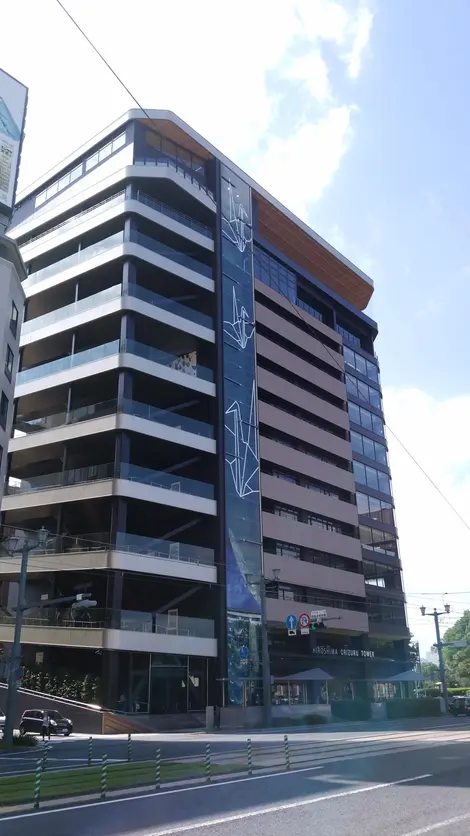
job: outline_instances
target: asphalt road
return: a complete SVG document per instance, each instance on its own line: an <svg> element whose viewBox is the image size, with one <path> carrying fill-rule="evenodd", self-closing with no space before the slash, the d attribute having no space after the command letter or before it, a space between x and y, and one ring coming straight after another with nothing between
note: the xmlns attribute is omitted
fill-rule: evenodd
<svg viewBox="0 0 470 836"><path fill-rule="evenodd" d="M445 836L469 836L470 825L470 725L440 722L429 729L367 733L358 729L353 732L321 732L315 767L293 768L291 772L234 779L221 783L163 790L159 793L78 805L63 809L43 809L38 813L0 818L1 836L29 836L38 832L56 836L173 836L186 833L198 836L280 836L315 833L321 836L422 836L429 833Z"/></svg>
<svg viewBox="0 0 470 836"><path fill-rule="evenodd" d="M161 749L161 758L169 760L191 757L204 758L205 744L210 741L213 753L241 752L246 749L247 738L251 737L255 754L259 750L278 746L283 742L284 730L276 732L239 732L207 734L203 732L135 735L132 740L132 760L154 760L157 747ZM314 742L316 750L323 752L346 742L364 741L366 750L376 747L382 739L386 745L391 737L400 745L406 742L406 735L429 729L443 734L450 730L461 731L470 730L470 719L446 717L419 721L388 722L379 724L360 723L323 727L302 731L289 729L285 730L291 740L300 743ZM70 738L51 737L48 761L51 769L76 767L88 763L88 736L77 734ZM106 752L110 763L128 760L127 735L102 735L93 737L92 758L96 764L101 763L102 755ZM38 747L0 755L0 776L34 771L38 757L41 753L42 741Z"/></svg>

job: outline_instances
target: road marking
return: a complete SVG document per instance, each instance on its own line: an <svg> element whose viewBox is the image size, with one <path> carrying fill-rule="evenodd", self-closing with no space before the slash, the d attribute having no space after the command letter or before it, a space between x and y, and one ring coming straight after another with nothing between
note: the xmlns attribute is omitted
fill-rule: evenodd
<svg viewBox="0 0 470 836"><path fill-rule="evenodd" d="M148 832L142 836L174 836L178 834L235 822L284 811L308 806L314 804L383 789L406 783L414 782L432 777L430 773L405 779L401 779L393 782L383 783L351 790L320 796L261 809L219 818L207 820L164 830ZM405 834L405 836L415 836L415 834Z"/></svg>
<svg viewBox="0 0 470 836"><path fill-rule="evenodd" d="M232 779L215 783L183 787L167 790L160 791L156 793L148 792L135 795L78 804L72 804L57 808L21 813L16 815L0 816L0 824L5 821L10 821L45 815L49 815L83 809L145 799L155 798L187 792L218 788L222 786L237 784L250 781L262 780L270 778L285 777L287 772L283 771L261 775L254 775L250 777ZM323 766L315 766L295 769L291 769L288 774L291 775L308 772L316 771L324 768ZM409 780L419 780L417 778Z"/></svg>
<svg viewBox="0 0 470 836"><path fill-rule="evenodd" d="M470 813L466 813L428 826L402 834L402 836L423 836L428 833L451 825L466 820L470 818Z"/></svg>

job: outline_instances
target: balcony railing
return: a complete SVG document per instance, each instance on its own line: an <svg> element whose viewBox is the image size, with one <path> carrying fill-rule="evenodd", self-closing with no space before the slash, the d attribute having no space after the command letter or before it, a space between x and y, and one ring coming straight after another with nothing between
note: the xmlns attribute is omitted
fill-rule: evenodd
<svg viewBox="0 0 470 836"><path fill-rule="evenodd" d="M113 478L114 472L114 463L106 463L79 468L75 469L29 477L26 479L10 478L6 487L6 493L9 495L15 495L51 489L59 487L68 487L89 482L109 479Z"/></svg>
<svg viewBox="0 0 470 836"><path fill-rule="evenodd" d="M73 267L110 250L124 243L124 233L121 231L88 247L76 252L69 256L30 274L22 283L24 288L28 287Z"/></svg>
<svg viewBox="0 0 470 836"><path fill-rule="evenodd" d="M24 627L45 627L69 629L73 628L106 629L112 628L132 632L183 636L214 639L214 624L213 620L184 616L171 616L158 613L142 612L127 610L116 610L93 608L81 611L77 610L73 613L69 608L48 608L32 607L23 614L22 623ZM0 625L14 625L15 616L5 611L0 611Z"/></svg>
<svg viewBox="0 0 470 836"><path fill-rule="evenodd" d="M66 232L68 228L73 228L88 220L96 215L99 215L106 210L124 202L126 198L125 192L123 191L118 194L110 197L81 212L78 213L44 232L37 235L23 242L20 246L25 247L37 242L46 240L50 237L54 237L62 232ZM43 211L51 208L49 204Z"/></svg>
<svg viewBox="0 0 470 836"><path fill-rule="evenodd" d="M22 328L22 336L31 333L39 329L76 315L96 308L108 302L121 297L124 293L124 285L118 284L80 300L25 322ZM127 287L127 295L140 299L156 307L202 325L210 329L214 327L212 318L178 302L156 293L136 284L132 284Z"/></svg>
<svg viewBox="0 0 470 836"><path fill-rule="evenodd" d="M122 463L120 469L119 477L123 479L136 482L147 485L151 487L161 488L175 492L202 497L210 499L214 499L214 486L208 483L182 476L177 473L170 473L151 469L133 464Z"/></svg>
<svg viewBox="0 0 470 836"><path fill-rule="evenodd" d="M22 329L22 336L39 329L63 320L80 313L95 309L97 307L107 302L121 297L122 291L122 285L118 284L92 295L38 317L32 319L24 323Z"/></svg>
<svg viewBox="0 0 470 836"><path fill-rule="evenodd" d="M177 160L169 156L163 156L163 155L156 158L151 158L143 157L135 159L134 164L155 167L172 168L181 177L188 180L206 194L214 201L214 193L209 189L193 174L186 168L180 164L179 164Z"/></svg>
<svg viewBox="0 0 470 836"><path fill-rule="evenodd" d="M129 240L163 256L209 278L212 278L212 268L198 260L163 243L145 234L135 230L131 230Z"/></svg>
<svg viewBox="0 0 470 836"><path fill-rule="evenodd" d="M72 410L23 421L19 416L14 427L16 437L20 434L28 434L57 428L67 425L103 417L121 412L151 421L169 426L209 438L214 438L214 429L211 425L169 410L165 410L154 406L127 399L119 406L117 399L107 401L76 408Z"/></svg>
<svg viewBox="0 0 470 836"><path fill-rule="evenodd" d="M161 213L177 221L210 239L213 239L213 232L209 227L193 219L188 215L165 204L138 190L136 199L140 202Z"/></svg>
<svg viewBox="0 0 470 836"><path fill-rule="evenodd" d="M164 559L208 565L214 565L214 550L209 548L165 540L158 539L125 533L120 533L117 535L116 546L117 550Z"/></svg>
<svg viewBox="0 0 470 836"><path fill-rule="evenodd" d="M127 340L122 344L121 351L130 353L164 366L169 367L189 375L212 382L215 378L212 370L208 368L192 362L188 357L188 355L178 356L132 340Z"/></svg>
<svg viewBox="0 0 470 836"><path fill-rule="evenodd" d="M212 370L192 362L185 356L179 356L164 352L142 343L131 340L124 341L121 345L120 340L115 341L88 349L27 369L22 370L17 376L17 385L23 384L86 364L107 357L121 353L130 353L161 365L172 368L180 372L209 381L213 381L214 377Z"/></svg>

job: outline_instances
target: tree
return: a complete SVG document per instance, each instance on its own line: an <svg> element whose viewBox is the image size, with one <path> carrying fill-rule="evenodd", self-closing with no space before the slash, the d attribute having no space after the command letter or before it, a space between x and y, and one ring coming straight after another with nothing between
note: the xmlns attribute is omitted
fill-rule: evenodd
<svg viewBox="0 0 470 836"><path fill-rule="evenodd" d="M421 673L425 682L439 681L440 678L439 673L439 666L431 662L425 661L421 663Z"/></svg>
<svg viewBox="0 0 470 836"><path fill-rule="evenodd" d="M451 642L459 640L467 640L469 644L463 648L443 648L444 659L449 673L449 679L455 680L460 684L466 685L470 680L470 610L466 610L461 618L459 618L453 626L446 631L443 637L443 642Z"/></svg>

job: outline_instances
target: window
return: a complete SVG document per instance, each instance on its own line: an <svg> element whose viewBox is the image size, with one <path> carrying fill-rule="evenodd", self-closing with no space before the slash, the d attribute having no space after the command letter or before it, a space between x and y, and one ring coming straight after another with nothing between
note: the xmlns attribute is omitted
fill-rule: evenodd
<svg viewBox="0 0 470 836"><path fill-rule="evenodd" d="M294 477L286 473L282 472L274 471L273 474L275 477L291 483L293 484L297 484L297 479Z"/></svg>
<svg viewBox="0 0 470 836"><path fill-rule="evenodd" d="M254 269L255 277L282 295L295 303L297 298L297 278L295 273L289 270L282 264L260 248L255 247L254 252Z"/></svg>
<svg viewBox="0 0 470 836"><path fill-rule="evenodd" d="M378 368L376 364L366 359L350 348L346 346L343 346L344 361L345 365L354 369L361 374L378 383L380 382Z"/></svg>
<svg viewBox="0 0 470 836"><path fill-rule="evenodd" d="M338 324L335 327L335 329L342 337L358 347L361 347L361 342L359 337L353 334L349 330Z"/></svg>
<svg viewBox="0 0 470 836"><path fill-rule="evenodd" d="M7 345L6 359L5 366L5 374L8 380L11 382L13 373L14 355L13 351L9 345Z"/></svg>
<svg viewBox="0 0 470 836"><path fill-rule="evenodd" d="M351 402L348 402L348 411L350 421L361 426L365 429L369 430L379 435L384 436L384 424L381 417L370 412L370 411Z"/></svg>
<svg viewBox="0 0 470 836"><path fill-rule="evenodd" d="M85 165L86 171L90 170L97 165L98 165L99 160L98 153L97 151L96 153L89 157L86 161Z"/></svg>
<svg viewBox="0 0 470 836"><path fill-rule="evenodd" d="M348 394L352 395L369 403L374 407L378 409L382 409L381 400L381 396L379 390L369 386L365 383L357 378L347 373L346 374L346 387Z"/></svg>
<svg viewBox="0 0 470 836"><path fill-rule="evenodd" d="M389 533L367 526L360 525L359 530L361 544L363 548L393 557L398 557L397 541L395 536Z"/></svg>
<svg viewBox="0 0 470 836"><path fill-rule="evenodd" d="M309 513L307 516L307 523L310 525L319 527L325 530L333 531L341 534L342 532L341 526L326 518Z"/></svg>
<svg viewBox="0 0 470 836"><path fill-rule="evenodd" d="M323 314L306 302L299 298L297 298L296 302L297 306L311 315L320 321L323 321Z"/></svg>
<svg viewBox="0 0 470 836"><path fill-rule="evenodd" d="M297 509L281 506L276 505L274 508L274 514L283 517L298 521L298 513Z"/></svg>
<svg viewBox="0 0 470 836"><path fill-rule="evenodd" d="M370 517L375 520L395 526L394 512L392 504L357 491L356 499L359 516L365 515Z"/></svg>
<svg viewBox="0 0 470 836"><path fill-rule="evenodd" d="M0 403L0 425L5 431L7 420L8 414L9 402L7 397L3 391L2 393Z"/></svg>
<svg viewBox="0 0 470 836"><path fill-rule="evenodd" d="M275 547L275 551L276 555L281 556L287 557L295 559L300 559L300 547L292 544L276 541Z"/></svg>
<svg viewBox="0 0 470 836"><path fill-rule="evenodd" d="M12 301L11 315L10 322L10 329L12 333L15 337L17 336L19 317L19 312L17 307L14 301Z"/></svg>
<svg viewBox="0 0 470 836"><path fill-rule="evenodd" d="M387 456L387 450L384 445L354 431L351 431L351 443L353 451L359 454L375 460L384 465L388 465Z"/></svg>
<svg viewBox="0 0 470 836"><path fill-rule="evenodd" d="M353 463L353 470L355 479L357 483L365 485L375 490L382 491L380 492L391 494L391 490L390 479L388 475L374 468L355 461Z"/></svg>

